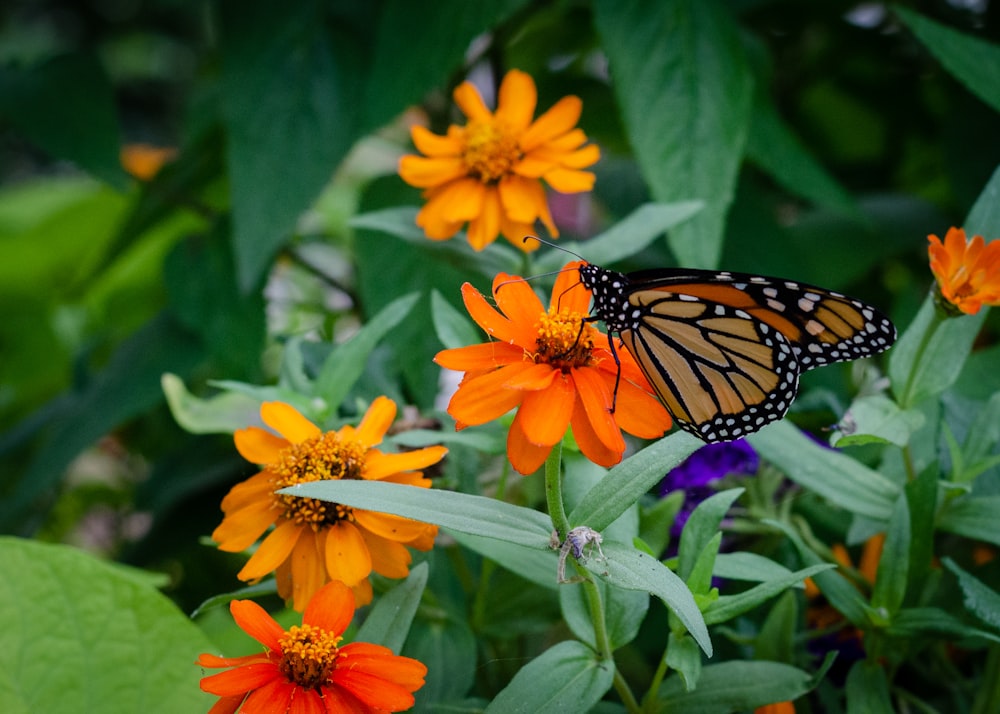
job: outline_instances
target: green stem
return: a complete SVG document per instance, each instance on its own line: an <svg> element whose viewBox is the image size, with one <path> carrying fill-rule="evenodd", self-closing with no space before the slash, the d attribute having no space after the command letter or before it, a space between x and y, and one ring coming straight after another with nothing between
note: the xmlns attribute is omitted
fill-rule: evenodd
<svg viewBox="0 0 1000 714"><path fill-rule="evenodd" d="M563 501L561 483L561 441L552 447L552 449L545 463L545 491L548 510L554 528L561 542L565 539L570 527Z"/></svg>
<svg viewBox="0 0 1000 714"><path fill-rule="evenodd" d="M933 310L931 319L922 335L913 359L905 387L899 396L898 400L901 408L905 409L911 406L913 385L920 368L920 364L924 353L934 337L938 328L948 317L942 310L935 305Z"/></svg>
<svg viewBox="0 0 1000 714"><path fill-rule="evenodd" d="M667 656L666 645L664 651L661 656L657 669L652 678L647 692L643 700L643 711L655 711L653 704L657 698L659 689L668 671Z"/></svg>
<svg viewBox="0 0 1000 714"><path fill-rule="evenodd" d="M1000 645L992 644L989 648L984 671L980 679L981 684L969 714L985 714L1000 711Z"/></svg>

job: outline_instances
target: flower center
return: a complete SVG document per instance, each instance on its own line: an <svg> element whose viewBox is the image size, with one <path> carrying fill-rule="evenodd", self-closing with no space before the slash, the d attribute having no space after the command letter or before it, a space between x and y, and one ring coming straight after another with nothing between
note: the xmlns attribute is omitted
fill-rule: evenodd
<svg viewBox="0 0 1000 714"><path fill-rule="evenodd" d="M583 322L586 316L566 309L558 310L551 308L540 318L538 328L536 362L546 362L554 365L565 371L573 367L587 366L593 363L594 340L592 334L593 328Z"/></svg>
<svg viewBox="0 0 1000 714"><path fill-rule="evenodd" d="M282 653L279 669L289 681L303 688L318 688L328 682L339 655L338 645L342 638L318 627L304 624L300 626L292 626L279 640Z"/></svg>
<svg viewBox="0 0 1000 714"><path fill-rule="evenodd" d="M494 183L503 177L512 173L513 168L523 157L517 139L502 122L492 121L471 121L465 128L465 145L462 153L462 157L469 174L484 183Z"/></svg>
<svg viewBox="0 0 1000 714"><path fill-rule="evenodd" d="M277 463L272 466L272 470L276 475L275 490L298 484L326 480L361 479L367 449L362 443L352 440L343 440L334 432L328 432L291 446L283 450ZM277 506L284 511L283 516L294 521L299 525L309 525L315 531L342 520L350 520L354 517L352 509L342 505L310 498L279 494L275 494Z"/></svg>

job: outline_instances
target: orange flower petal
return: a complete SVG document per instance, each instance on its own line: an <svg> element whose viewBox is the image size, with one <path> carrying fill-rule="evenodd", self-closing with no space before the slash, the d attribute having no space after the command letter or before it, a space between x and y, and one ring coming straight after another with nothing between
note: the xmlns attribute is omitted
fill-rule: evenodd
<svg viewBox="0 0 1000 714"><path fill-rule="evenodd" d="M430 524L390 514L355 509L354 514L355 521L359 527L365 529L378 536L401 543L405 543L423 537L428 530L436 527Z"/></svg>
<svg viewBox="0 0 1000 714"><path fill-rule="evenodd" d="M398 472L418 470L437 463L447 454L447 448L440 446L429 447L397 453L370 452L366 461L364 472L364 478L368 480L379 480Z"/></svg>
<svg viewBox="0 0 1000 714"><path fill-rule="evenodd" d="M574 151L562 154L559 160L562 168L569 169L580 169L588 167L597 162L600 158L600 150L598 146L591 144ZM549 180L549 176L547 174L544 179Z"/></svg>
<svg viewBox="0 0 1000 714"><path fill-rule="evenodd" d="M384 396L380 396L373 401L367 410L356 430L354 438L365 446L370 448L381 443L385 434L391 426L397 412L397 407L394 401Z"/></svg>
<svg viewBox="0 0 1000 714"><path fill-rule="evenodd" d="M672 420L668 412L655 397L630 382L622 380L619 384L614 417L620 428L637 437L647 439L659 438L670 428ZM606 375L610 390L614 388L614 376Z"/></svg>
<svg viewBox="0 0 1000 714"><path fill-rule="evenodd" d="M370 574L372 565L370 555L364 540L358 528L354 524L347 521L341 521L326 530L325 557L326 573L330 579L342 581L350 587L358 583ZM363 512L354 510L355 517Z"/></svg>
<svg viewBox="0 0 1000 714"><path fill-rule="evenodd" d="M560 370L547 363L541 363L535 364L529 363L526 369L517 370L503 385L504 388L509 389L532 391L544 390L550 387L557 376L562 374Z"/></svg>
<svg viewBox="0 0 1000 714"><path fill-rule="evenodd" d="M318 627L340 636L352 622L355 610L355 600L352 591L342 582L335 580L321 587L308 604L303 614L303 623Z"/></svg>
<svg viewBox="0 0 1000 714"><path fill-rule="evenodd" d="M310 439L321 435L322 431L291 405L281 402L266 402L261 405L261 419L269 426L293 444L298 444Z"/></svg>
<svg viewBox="0 0 1000 714"><path fill-rule="evenodd" d="M420 661L412 658L393 655L389 648L372 643L354 642L343 646L340 650L346 664L351 670L364 672L376 676L404 687L412 691L423 685L428 668Z"/></svg>
<svg viewBox="0 0 1000 714"><path fill-rule="evenodd" d="M533 444L527 439L516 420L508 431L507 446L508 458L515 470L524 475L532 474L539 469L550 454L552 447Z"/></svg>
<svg viewBox="0 0 1000 714"><path fill-rule="evenodd" d="M552 292L551 307L584 314L588 313L592 295L580 280L579 269L585 263L581 261L573 261L563 266L556 279ZM595 339L595 345L601 345L600 340ZM591 337L597 338L598 334Z"/></svg>
<svg viewBox="0 0 1000 714"><path fill-rule="evenodd" d="M213 531L212 538L218 545L219 549L228 552L240 552L251 546L275 521L278 517L278 512L272 508L272 501L268 498L227 514L220 525Z"/></svg>
<svg viewBox="0 0 1000 714"><path fill-rule="evenodd" d="M576 403L571 423L574 437L582 453L591 461L601 466L610 467L620 462L624 451L624 444L622 440L622 450L616 450L608 448L595 431L591 420L580 400Z"/></svg>
<svg viewBox="0 0 1000 714"><path fill-rule="evenodd" d="M521 137L520 141L521 149L527 153L547 142L573 129L578 121L582 111L582 102L577 96L568 96L561 99L547 111L540 116Z"/></svg>
<svg viewBox="0 0 1000 714"><path fill-rule="evenodd" d="M409 185L419 188L430 188L435 186L444 185L464 177L468 171L461 159L451 157L427 158L415 155L406 155L401 157L397 169L400 176Z"/></svg>
<svg viewBox="0 0 1000 714"><path fill-rule="evenodd" d="M406 577L409 572L409 566L412 561L412 557L406 547L400 543L376 535L366 530L362 530L361 532L369 551L372 562L372 570L386 577L397 579Z"/></svg>
<svg viewBox="0 0 1000 714"><path fill-rule="evenodd" d="M479 92L471 82L465 81L460 84L453 92L453 98L455 102L465 115L471 121L487 121L492 118L492 114L486 106Z"/></svg>
<svg viewBox="0 0 1000 714"><path fill-rule="evenodd" d="M326 714L372 714L372 709L362 702L349 692L339 687L331 686L323 686L322 689L326 707Z"/></svg>
<svg viewBox="0 0 1000 714"><path fill-rule="evenodd" d="M575 390L571 380L565 375L559 372L548 388L538 391L527 393L521 407L514 418L526 438L532 443L538 445L551 446L561 441L570 422L576 399Z"/></svg>
<svg viewBox="0 0 1000 714"><path fill-rule="evenodd" d="M280 651L280 640L284 633L283 629L262 607L252 600L235 600L230 603L230 610L234 620L241 629L269 650L274 651Z"/></svg>
<svg viewBox="0 0 1000 714"><path fill-rule="evenodd" d="M536 345L538 324L545 309L537 296L526 281L518 277L500 273L494 278L492 291L498 307L518 328L519 344L523 347L534 349Z"/></svg>
<svg viewBox="0 0 1000 714"><path fill-rule="evenodd" d="M267 496L274 491L273 474L266 469L243 481L233 486L223 499L221 505L222 510L227 513L249 506L263 500L268 500Z"/></svg>
<svg viewBox="0 0 1000 714"><path fill-rule="evenodd" d="M324 554L320 545L325 539L320 536L329 535L332 528L315 534L308 530L303 530L290 556L292 580L292 596L293 608L298 612L302 612L312 597L327 580L324 564Z"/></svg>
<svg viewBox="0 0 1000 714"><path fill-rule="evenodd" d="M536 232L535 228L533 223L523 223L512 220L505 214L501 216L501 233L510 243L523 252L528 253L538 250L541 245L538 241L530 240L525 241L524 238L533 236ZM549 231L549 237L554 238L558 236L558 231L547 227Z"/></svg>
<svg viewBox="0 0 1000 714"><path fill-rule="evenodd" d="M479 181L473 178L463 177L448 184L438 191L428 205L434 205L444 221L462 223L481 217L485 209L485 204L492 189L485 186Z"/></svg>
<svg viewBox="0 0 1000 714"><path fill-rule="evenodd" d="M251 426L237 431L233 435L235 445L238 451L246 460L256 464L269 464L278 461L282 451L290 446L289 441L258 427Z"/></svg>
<svg viewBox="0 0 1000 714"><path fill-rule="evenodd" d="M499 195L505 212L511 220L529 223L535 220L545 210L546 199L543 187L539 181L512 174L501 179L499 186Z"/></svg>
<svg viewBox="0 0 1000 714"><path fill-rule="evenodd" d="M554 169L544 175L545 179L553 189L562 193L576 193L592 191L596 178L594 173L569 169Z"/></svg>
<svg viewBox="0 0 1000 714"><path fill-rule="evenodd" d="M421 125L413 125L411 129L411 137L415 147L423 154L429 157L459 156L463 147L463 136L450 133L446 136L436 135Z"/></svg>
<svg viewBox="0 0 1000 714"><path fill-rule="evenodd" d="M288 714L327 714L327 708L325 703L319 692L312 688L306 689L297 686L288 708ZM251 711L246 714L252 714Z"/></svg>
<svg viewBox="0 0 1000 714"><path fill-rule="evenodd" d="M241 711L245 714L269 714L273 712L290 712L293 699L298 691L302 691L297 686L289 682L284 676L250 692Z"/></svg>
<svg viewBox="0 0 1000 714"><path fill-rule="evenodd" d="M611 412L612 402L611 390L598 371L591 368L573 368L572 374L580 400L594 433L609 450L616 451L620 454L624 452L625 445L620 431Z"/></svg>
<svg viewBox="0 0 1000 714"><path fill-rule="evenodd" d="M238 574L239 579L247 581L256 580L263 577L275 569L290 556L303 532L303 528L293 521L284 519L277 526L262 542L255 553L251 557Z"/></svg>
<svg viewBox="0 0 1000 714"><path fill-rule="evenodd" d="M503 342L488 342L464 347L444 350L437 353L433 361L440 366L451 370L480 372L491 371L512 362L521 362L524 358L524 351L521 347Z"/></svg>
<svg viewBox="0 0 1000 714"><path fill-rule="evenodd" d="M218 673L201 679L200 686L203 691L220 696L232 696L241 695L270 683L280 678L284 678L276 664L269 662L265 663L247 665L223 672Z"/></svg>
<svg viewBox="0 0 1000 714"><path fill-rule="evenodd" d="M498 93L497 109L495 115L497 119L503 122L513 130L517 132L527 130L531 124L537 102L537 91L534 81L531 76L520 70L513 69L508 71L501 83Z"/></svg>
<svg viewBox="0 0 1000 714"><path fill-rule="evenodd" d="M333 683L345 689L370 707L387 711L401 711L411 708L414 703L414 696L403 687L379 677L363 672L346 669L344 665L339 665L330 676Z"/></svg>
<svg viewBox="0 0 1000 714"><path fill-rule="evenodd" d="M496 189L486 185L481 193L482 201L478 215L471 219L467 233L470 245L479 252L495 240L499 232L501 209L500 197Z"/></svg>
<svg viewBox="0 0 1000 714"><path fill-rule="evenodd" d="M521 332L519 328L487 302L485 297L469 283L465 283L462 287L463 301L467 310L472 318L490 337L505 343L514 343Z"/></svg>
<svg viewBox="0 0 1000 714"><path fill-rule="evenodd" d="M452 417L467 426L479 425L500 417L518 405L522 400L525 393L514 390L502 389L503 384L518 371L530 367L532 363L523 363L523 365L510 365L488 374L464 379L450 401L447 410Z"/></svg>
<svg viewBox="0 0 1000 714"><path fill-rule="evenodd" d="M201 667L214 668L227 668L249 664L253 664L267 662L271 661L266 653L259 653L236 657L224 657L213 655L209 653L201 653L195 662Z"/></svg>
<svg viewBox="0 0 1000 714"><path fill-rule="evenodd" d="M451 237L461 229L463 222L457 222L445 220L439 206L431 200L417 213L416 224L424 230L426 236L432 240L445 240Z"/></svg>

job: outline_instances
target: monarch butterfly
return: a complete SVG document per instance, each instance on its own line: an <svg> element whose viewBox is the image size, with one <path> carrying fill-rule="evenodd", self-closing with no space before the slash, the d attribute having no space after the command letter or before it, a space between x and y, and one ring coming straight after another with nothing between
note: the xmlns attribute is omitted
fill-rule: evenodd
<svg viewBox="0 0 1000 714"><path fill-rule="evenodd" d="M871 305L842 294L800 282L748 274L687 269L656 269L624 274L584 262L579 267L580 280L593 296L593 314L587 321L603 320L610 335L617 334L681 428L710 443L735 440L783 417L797 393L800 372L834 362L849 361L881 353L894 343L897 331L891 321Z"/></svg>

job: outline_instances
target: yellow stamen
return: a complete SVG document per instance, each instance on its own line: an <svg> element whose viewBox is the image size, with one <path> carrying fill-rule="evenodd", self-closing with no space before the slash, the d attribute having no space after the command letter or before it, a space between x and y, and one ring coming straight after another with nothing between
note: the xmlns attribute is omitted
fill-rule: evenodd
<svg viewBox="0 0 1000 714"><path fill-rule="evenodd" d="M342 638L318 627L304 624L300 626L292 626L279 640L282 653L279 669L289 681L303 688L317 688L328 682L339 655L338 645Z"/></svg>
<svg viewBox="0 0 1000 714"><path fill-rule="evenodd" d="M363 444L352 440L343 440L334 432L328 432L322 435L291 446L282 451L280 458L270 469L276 474L275 490L298 484L326 480L361 479L367 449ZM279 494L275 494L276 505L284 511L284 517L293 520L300 525L309 525L314 531L342 520L353 520L353 510L346 506L316 499Z"/></svg>
<svg viewBox="0 0 1000 714"><path fill-rule="evenodd" d="M592 335L593 329L584 322L585 315L565 309L557 311L554 307L541 316L538 327L537 352L534 356L535 361L550 363L565 371L572 367L588 366L593 363L594 340Z"/></svg>
<svg viewBox="0 0 1000 714"><path fill-rule="evenodd" d="M478 179L484 183L494 183L512 172L513 168L523 157L517 139L506 126L494 120L470 122L465 128L465 145L461 155L469 175Z"/></svg>

